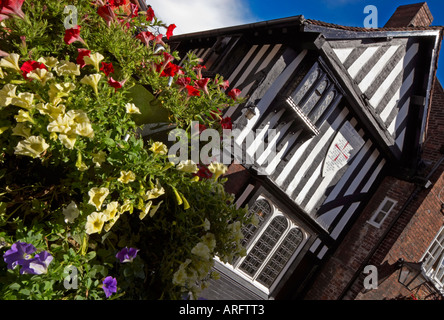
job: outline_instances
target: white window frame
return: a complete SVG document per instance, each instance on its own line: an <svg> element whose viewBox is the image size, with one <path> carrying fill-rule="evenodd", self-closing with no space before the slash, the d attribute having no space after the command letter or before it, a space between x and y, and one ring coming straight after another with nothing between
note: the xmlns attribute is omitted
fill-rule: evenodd
<svg viewBox="0 0 444 320"><path fill-rule="evenodd" d="M236 261L233 265L221 262L216 256L216 259L223 264L232 271L246 280L264 293L269 294L274 290L279 283L282 277L284 276L291 264L297 256L308 240L309 236L302 228L295 224L268 199L261 194L255 201L262 199L266 200L270 205L272 210L268 219L260 228L254 236L246 248L247 252L247 255ZM287 221L287 227L281 235L279 239L267 256L267 257L258 269L253 277L249 275L240 269L239 268L242 263L246 258L252 249L261 237L273 219L278 216L283 216ZM282 243L292 228L298 228L302 233L302 240L297 248L278 275L271 286L268 288L256 280Z"/></svg>
<svg viewBox="0 0 444 320"><path fill-rule="evenodd" d="M390 214L397 204L397 201L391 198L387 197L385 197L383 201L381 203L378 208L373 214L371 218L366 222L373 226L377 228L381 227L385 220ZM387 212L385 212L382 210L386 204L387 202L388 201L393 202L393 204ZM384 213L384 216L380 222L376 222L375 220L376 218L380 213Z"/></svg>
<svg viewBox="0 0 444 320"><path fill-rule="evenodd" d="M440 229L429 246L420 261L424 261L422 268L428 279L432 281L435 286L443 293L444 291L444 230L444 226L440 228ZM436 270L432 267L434 266L438 260L438 267Z"/></svg>

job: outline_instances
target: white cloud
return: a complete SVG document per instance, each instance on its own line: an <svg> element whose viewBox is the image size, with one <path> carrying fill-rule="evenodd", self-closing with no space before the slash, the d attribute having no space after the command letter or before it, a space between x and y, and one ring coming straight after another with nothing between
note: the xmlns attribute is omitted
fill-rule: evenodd
<svg viewBox="0 0 444 320"><path fill-rule="evenodd" d="M218 28L238 25L255 22L254 18L246 2L241 0L150 0L146 0L146 3L150 5L154 11L157 18L168 24L174 23L177 27L174 31L174 35L214 29Z"/></svg>

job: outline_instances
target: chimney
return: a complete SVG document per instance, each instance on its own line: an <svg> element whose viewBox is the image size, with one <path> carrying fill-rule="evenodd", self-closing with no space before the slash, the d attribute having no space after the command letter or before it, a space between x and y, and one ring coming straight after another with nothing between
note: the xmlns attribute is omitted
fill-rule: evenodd
<svg viewBox="0 0 444 320"><path fill-rule="evenodd" d="M433 17L426 2L421 3L399 6L384 27L390 28L407 27L411 27L422 26L426 27L430 26L433 20Z"/></svg>

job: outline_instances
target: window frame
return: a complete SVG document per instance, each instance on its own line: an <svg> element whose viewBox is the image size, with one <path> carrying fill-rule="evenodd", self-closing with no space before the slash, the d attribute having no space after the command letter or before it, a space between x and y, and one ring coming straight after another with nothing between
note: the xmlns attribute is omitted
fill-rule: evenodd
<svg viewBox="0 0 444 320"><path fill-rule="evenodd" d="M263 292L269 295L276 288L282 278L285 274L308 240L309 236L305 230L296 224L271 201L263 195L259 195L254 201L253 203L262 199L268 202L271 208L271 212L265 222L258 228L246 247L247 255L238 259L231 264L226 263L225 266ZM281 216L285 218L287 222L287 227L281 234L277 241L253 276L248 275L248 274L239 268L243 262L267 229L271 222L278 216ZM301 241L273 282L269 287L262 284L258 281L258 278L269 262L273 257L275 253L281 246L290 232L290 231L295 228L299 229L302 233L302 237Z"/></svg>
<svg viewBox="0 0 444 320"><path fill-rule="evenodd" d="M373 226L377 228L380 228L386 219L390 214L392 211L396 206L398 201L395 200L389 197L385 197L378 207L373 213L371 217L367 222L368 223ZM387 201L391 201L393 203L392 205L386 213L382 210L385 206L387 202ZM376 222L376 219L380 213L383 213L384 215L380 222Z"/></svg>
<svg viewBox="0 0 444 320"><path fill-rule="evenodd" d="M428 279L433 282L436 287L442 292L444 288L444 226L442 226L432 241L421 259L423 262L422 269ZM438 268L433 268L438 261ZM429 257L433 257L433 261L429 261ZM434 248L435 247L440 250L438 251ZM441 274L439 278L438 276L439 272Z"/></svg>

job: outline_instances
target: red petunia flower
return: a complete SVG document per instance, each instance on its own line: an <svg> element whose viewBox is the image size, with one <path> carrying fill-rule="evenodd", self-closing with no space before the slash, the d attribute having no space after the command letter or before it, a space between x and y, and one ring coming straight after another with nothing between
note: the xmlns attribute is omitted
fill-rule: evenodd
<svg viewBox="0 0 444 320"><path fill-rule="evenodd" d="M195 87L203 91L208 95L209 94L207 85L210 80L210 78L204 78L202 79L197 80L193 83L195 83Z"/></svg>
<svg viewBox="0 0 444 320"><path fill-rule="evenodd" d="M174 64L170 62L169 62L163 70L160 76L165 77L173 77L177 74L180 69L180 67L179 66Z"/></svg>
<svg viewBox="0 0 444 320"><path fill-rule="evenodd" d="M121 87L125 84L126 80L120 81L120 82L116 80L114 80L111 76L108 80L108 84L115 89L115 91L117 91L117 89L123 88Z"/></svg>
<svg viewBox="0 0 444 320"><path fill-rule="evenodd" d="M0 21L7 19L14 15L19 17L23 20L25 16L21 8L23 4L24 0L0 0Z"/></svg>
<svg viewBox="0 0 444 320"><path fill-rule="evenodd" d="M151 6L148 6L148 9L146 13L147 17L146 20L151 22L154 19L155 15L153 10Z"/></svg>
<svg viewBox="0 0 444 320"><path fill-rule="evenodd" d="M130 3L130 17L133 18L138 16L138 10L139 10L138 6L132 3Z"/></svg>
<svg viewBox="0 0 444 320"><path fill-rule="evenodd" d="M20 69L22 72L23 77L28 80L27 74L36 69L45 69L47 70L46 66L42 63L32 60L27 60L29 61L24 62L21 68Z"/></svg>
<svg viewBox="0 0 444 320"><path fill-rule="evenodd" d="M76 59L76 63L80 65L81 69L82 68L87 64L84 61L84 57L87 56L89 57L91 52L92 51L83 48L79 48L78 51L78 55Z"/></svg>
<svg viewBox="0 0 444 320"><path fill-rule="evenodd" d="M229 82L230 81L226 80L220 83L219 84L220 87L225 90L229 88Z"/></svg>
<svg viewBox="0 0 444 320"><path fill-rule="evenodd" d="M198 171L198 172L192 175L197 176L205 179L210 179L213 175L213 173L209 170L207 166L202 164L198 164L197 166L199 170Z"/></svg>
<svg viewBox="0 0 444 320"><path fill-rule="evenodd" d="M232 89L228 94L228 96L232 98L233 100L237 100L237 97L241 94L241 90L237 89Z"/></svg>
<svg viewBox="0 0 444 320"><path fill-rule="evenodd" d="M127 1L125 0L108 0L110 5L113 7L120 7L118 6L126 5L127 3Z"/></svg>
<svg viewBox="0 0 444 320"><path fill-rule="evenodd" d="M222 119L221 119L220 123L222 128L224 129L228 129L231 130L232 128L232 122L230 117L226 117Z"/></svg>
<svg viewBox="0 0 444 320"><path fill-rule="evenodd" d="M149 42L155 39L155 37L151 32L147 31L142 31L144 32L140 32L136 37L138 39L143 42L146 46L149 46Z"/></svg>
<svg viewBox="0 0 444 320"><path fill-rule="evenodd" d="M167 29L166 36L168 40L169 40L172 35L173 35L173 31L176 27L176 25L174 24L170 24Z"/></svg>
<svg viewBox="0 0 444 320"><path fill-rule="evenodd" d="M181 91L187 87L190 83L191 82L191 78L189 77L180 77L182 78L177 79L176 84L180 86L179 91Z"/></svg>
<svg viewBox="0 0 444 320"><path fill-rule="evenodd" d="M68 45L76 41L80 41L80 42L84 43L84 41L80 36L80 28L82 28L78 25L70 29L66 29L65 31L64 42Z"/></svg>
<svg viewBox="0 0 444 320"><path fill-rule="evenodd" d="M202 69L206 69L206 67L201 65L197 65L196 67L193 67L193 70L197 71L197 78L200 79L202 78Z"/></svg>
<svg viewBox="0 0 444 320"><path fill-rule="evenodd" d="M114 69L112 63L101 62L102 67L99 69L104 72L106 76L109 76L110 73L114 73Z"/></svg>
<svg viewBox="0 0 444 320"><path fill-rule="evenodd" d="M190 85L187 85L186 88L188 92L188 97L195 96L200 96L200 91L194 87Z"/></svg>
<svg viewBox="0 0 444 320"><path fill-rule="evenodd" d="M116 16L113 10L109 4L105 4L107 5L102 6L97 9L97 13L105 20L108 26L108 27L112 24L110 23L116 19Z"/></svg>

